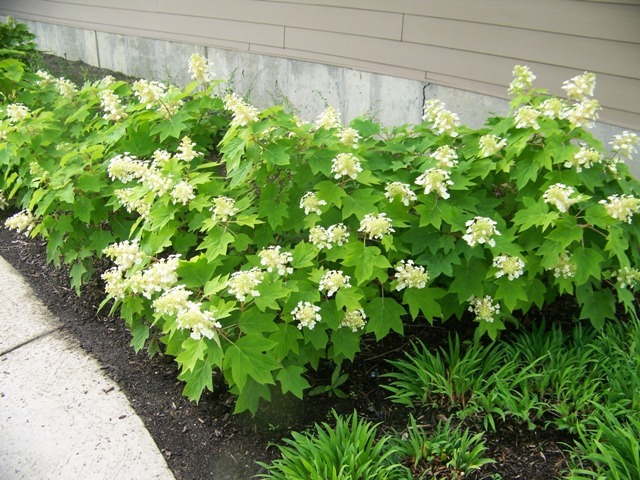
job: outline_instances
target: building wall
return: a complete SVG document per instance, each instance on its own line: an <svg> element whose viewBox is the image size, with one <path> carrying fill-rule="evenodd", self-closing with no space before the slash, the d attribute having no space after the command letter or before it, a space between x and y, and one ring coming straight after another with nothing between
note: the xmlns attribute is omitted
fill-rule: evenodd
<svg viewBox="0 0 640 480"><path fill-rule="evenodd" d="M480 123L488 111L506 112L506 91L514 64L528 64L537 75L536 83L559 95L562 81L587 70L598 74L597 96L604 108L599 117L603 123L640 131L640 0L232 0L0 0L0 15L10 15L29 22L43 46L70 58L136 75L183 81L187 58L194 50L210 57L220 77L232 76L239 90L250 89L259 103L275 98L285 98L303 111L324 103L341 104L348 118L367 112L376 113L392 123L416 122L420 115L420 102L430 96L437 96L471 125ZM345 102L345 92L358 99Z"/></svg>

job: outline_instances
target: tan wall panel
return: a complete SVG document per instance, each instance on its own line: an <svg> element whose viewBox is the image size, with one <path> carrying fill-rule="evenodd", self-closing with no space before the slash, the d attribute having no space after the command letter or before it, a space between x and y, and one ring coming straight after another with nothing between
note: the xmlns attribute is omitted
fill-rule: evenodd
<svg viewBox="0 0 640 480"><path fill-rule="evenodd" d="M279 26L179 15L143 12L132 10L124 13L120 10L111 8L68 4L38 0L3 0L2 7L6 10L29 13L30 18L41 18L44 22L57 20L62 24L119 32L121 27L166 33L179 34L239 42L258 43L274 46L283 46L284 27Z"/></svg>
<svg viewBox="0 0 640 480"><path fill-rule="evenodd" d="M586 70L601 73L614 73L624 76L640 78L640 44L627 43L514 28L425 17L406 15L403 32L403 41L520 59L523 62L532 61ZM637 29L640 33L640 23Z"/></svg>
<svg viewBox="0 0 640 480"><path fill-rule="evenodd" d="M640 22L640 0L618 3L630 3L624 4L604 3L576 0L434 0L290 0L291 4L344 6L348 7L426 16L530 29L598 38L636 42L640 33L638 26ZM261 0L267 3L283 0Z"/></svg>

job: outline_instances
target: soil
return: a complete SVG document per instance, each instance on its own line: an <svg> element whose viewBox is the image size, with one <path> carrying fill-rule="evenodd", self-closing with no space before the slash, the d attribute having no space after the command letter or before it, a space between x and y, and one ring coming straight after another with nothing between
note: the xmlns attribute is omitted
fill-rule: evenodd
<svg viewBox="0 0 640 480"><path fill-rule="evenodd" d="M409 342L417 338L434 347L442 345L453 328L464 339L473 335L473 322L452 322L436 326L407 324L404 336L389 336L379 343L371 338L365 338L361 352L354 363L347 366L349 381L341 387L348 395L345 399L324 395L306 397L304 401L274 393L271 403L264 403L256 416L248 414L233 415L234 397L227 390L219 377L214 378L214 392L205 392L197 405L181 396L182 384L177 379L178 371L173 360L160 354L150 357L143 352L136 354L130 345L130 334L120 319L108 315L106 310L97 311L103 296L103 288L99 280L85 286L80 298L69 287L67 272L46 264L46 253L43 243L0 227L0 254L24 275L37 295L64 324L66 330L77 338L84 349L101 363L106 373L118 383L149 430L177 480L205 480L248 479L264 470L256 462L268 462L277 457L278 451L274 445L294 430L301 431L312 427L314 423L330 421L332 408L345 415L356 411L364 418L381 423L381 430L405 429L408 412L385 399L384 391L377 382L377 375L389 370L386 359L402 356ZM497 462L486 466L468 478L486 479L490 478L544 480L558 477L567 466L566 446L574 440L564 432L551 429L530 431L519 425L506 423L487 437L488 455ZM69 77L78 84L114 73L94 68L81 62L68 62L57 57L44 56L52 75ZM327 385L332 369L322 367L310 380L314 385ZM0 212L2 226L6 217L13 212ZM571 316L571 305L562 315Z"/></svg>

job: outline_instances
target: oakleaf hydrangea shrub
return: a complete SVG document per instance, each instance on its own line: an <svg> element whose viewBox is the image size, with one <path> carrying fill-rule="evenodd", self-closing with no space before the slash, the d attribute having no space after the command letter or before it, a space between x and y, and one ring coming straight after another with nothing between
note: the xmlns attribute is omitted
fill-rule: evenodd
<svg viewBox="0 0 640 480"><path fill-rule="evenodd" d="M476 131L462 126L457 116L436 99L425 103L424 123L385 130L371 120L359 118L346 127L331 106L310 124L276 106L260 112L236 94L226 95L225 106L233 118L220 146L225 176L214 169L202 171L187 200L175 202L167 191L157 196L141 213L141 246L147 233L189 227L193 242L171 247L181 255L169 284L159 284L145 296L137 282L147 271L136 265L106 283L118 293L126 316L144 312L182 368L186 394L197 400L204 388L212 388L211 371L219 368L238 399L236 410L256 410L259 398L270 398L270 384L301 397L309 385L304 373L326 357L338 363L355 358L363 334L373 334L379 340L392 331L402 334L406 320L460 318L469 311L476 318L478 334L495 338L514 315L545 305L561 294L574 294L580 306L580 317L600 326L614 316L616 303L633 310L633 291L638 275L638 231L632 217L639 207L638 186L624 163L636 149L637 137L627 132L612 139L610 154L584 129L597 119L598 103L592 97L596 77L587 73L565 82L566 101L532 88L533 74L525 67L515 67L513 114L489 119L485 127ZM132 179L128 179L133 199L141 199L148 188ZM122 206L132 212L136 206L121 197Z"/></svg>
<svg viewBox="0 0 640 480"><path fill-rule="evenodd" d="M563 293L576 296L582 317L599 326L614 315L616 303L633 310L633 290L638 279L638 233L633 216L640 207L637 184L624 163L636 150L638 138L629 131L612 139L609 152L584 129L596 120L599 106L592 96L596 77L587 73L565 82L566 101L531 87L534 76L527 67L517 67L510 91L514 97L510 116L490 118L482 129L469 129L437 99L425 103L423 123L387 129L364 117L343 126L339 112L329 106L314 122L305 122L278 106L259 111L237 93L220 91L205 60L194 57L189 66L195 81L184 90L150 81L104 83L78 87L38 74L38 88L26 78L27 94L16 88L2 109L0 160L3 171L2 195L25 210L7 226L47 238L52 255L62 254L68 263L93 256L107 256L114 264L102 275L109 300L131 328L135 348L163 349L179 363L187 397L196 400L213 385L213 371L220 371L237 399L236 411L256 410L260 399L269 399L273 385L300 398L310 386L304 373L325 358L337 363L355 358L364 334L380 339L393 331L402 334L404 322L444 320L470 315L476 319L478 335L495 337L516 314L547 304ZM80 262L77 283L81 284L86 265Z"/></svg>

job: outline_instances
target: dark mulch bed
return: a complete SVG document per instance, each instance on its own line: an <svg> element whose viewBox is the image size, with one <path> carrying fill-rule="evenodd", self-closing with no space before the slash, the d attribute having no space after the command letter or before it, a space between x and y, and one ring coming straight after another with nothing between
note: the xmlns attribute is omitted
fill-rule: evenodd
<svg viewBox="0 0 640 480"><path fill-rule="evenodd" d="M386 400L384 391L376 382L376 375L389 369L386 359L399 357L413 338L435 347L442 345L453 328L465 339L473 334L473 322L450 322L444 325L407 325L405 337L391 336L379 343L367 338L356 362L346 367L351 379L342 387L349 395L346 399L324 396L307 397L302 401L274 393L272 403L264 404L257 416L232 414L234 401L219 377L214 378L215 391L205 393L197 405L181 397L182 385L177 379L178 371L172 359L161 355L151 358L143 352L136 354L129 345L130 335L121 320L96 309L102 300L102 285L98 279L85 287L80 298L71 290L66 272L47 265L44 244L0 227L0 254L23 274L41 300L64 323L65 329L79 340L83 348L99 361L108 375L118 383L149 430L178 480L231 479L246 479L262 470L255 461L271 461L278 453L273 444L294 430L305 430L317 422L330 421L332 409L345 414L357 411L361 416L382 423L382 429L404 429L407 412ZM557 477L566 466L566 455L560 448L573 440L564 433L552 429L528 431L523 426L507 424L488 436L489 455L497 462L485 467L472 478L488 479L498 472L505 479L546 480ZM94 68L81 62L68 62L57 57L44 56L53 75L65 75L80 84L87 79L92 80L114 73ZM310 380L317 384L328 384L331 368L323 368ZM562 309L561 316L572 316L570 304ZM2 224L9 212L0 213ZM538 314L524 321L537 320Z"/></svg>

